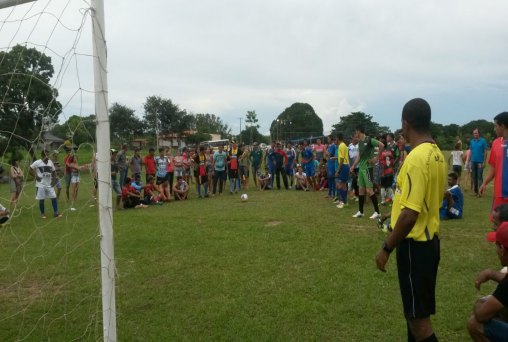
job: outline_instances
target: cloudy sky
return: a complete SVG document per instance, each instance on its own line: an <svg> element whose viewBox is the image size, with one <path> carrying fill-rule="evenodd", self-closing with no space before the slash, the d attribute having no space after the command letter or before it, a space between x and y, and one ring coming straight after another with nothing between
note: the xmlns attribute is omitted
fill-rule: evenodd
<svg viewBox="0 0 508 342"><path fill-rule="evenodd" d="M106 34L108 44L109 100L131 107L142 117L145 98L156 94L169 99L191 113L217 113L237 134L240 122L248 110L255 110L260 121L262 133L267 133L272 120L293 102L308 102L323 120L325 132L343 116L353 111L363 111L374 116L374 120L393 129L399 128L401 108L408 99L421 96L431 103L434 122L463 124L478 118L490 120L497 113L508 110L508 23L506 19L508 0L423 1L389 0L381 2L373 0L253 0L175 1L171 0L109 1L105 2ZM72 97L77 88L85 89L92 80L83 74L76 83L75 64L80 73L87 73L89 67L80 55L90 53L90 25L85 22L78 46L78 53L62 78L60 93ZM66 12L81 1L40 1L32 8L32 12L37 6L55 11L67 5ZM13 18L15 14L25 14L29 5L22 5L14 14L5 9L0 11L0 19ZM91 103L88 92L79 92L81 112L86 112ZM54 50L64 42L52 36L47 45ZM71 15L66 24L70 27L79 26L79 16ZM2 26L0 32L2 47L13 43L4 41L7 28ZM53 26L39 23L35 32L45 38L43 28ZM76 110L71 99L66 112ZM28 37L17 34L14 41ZM36 24L25 19L29 27ZM83 1L77 8L87 7Z"/></svg>

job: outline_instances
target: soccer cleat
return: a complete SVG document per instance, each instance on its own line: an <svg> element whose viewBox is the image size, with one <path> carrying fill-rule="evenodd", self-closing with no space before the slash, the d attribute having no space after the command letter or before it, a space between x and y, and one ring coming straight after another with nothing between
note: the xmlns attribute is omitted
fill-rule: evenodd
<svg viewBox="0 0 508 342"><path fill-rule="evenodd" d="M368 218L373 219L378 219L381 215L379 213L375 212Z"/></svg>
<svg viewBox="0 0 508 342"><path fill-rule="evenodd" d="M356 218L360 218L364 217L364 214L359 211L354 215L351 217Z"/></svg>
<svg viewBox="0 0 508 342"><path fill-rule="evenodd" d="M340 209L344 208L344 203L342 202L340 202L335 206Z"/></svg>

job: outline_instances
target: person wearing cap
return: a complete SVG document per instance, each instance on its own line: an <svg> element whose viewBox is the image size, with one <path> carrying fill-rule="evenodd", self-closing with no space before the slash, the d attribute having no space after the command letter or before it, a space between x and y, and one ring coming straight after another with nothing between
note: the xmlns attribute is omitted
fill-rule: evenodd
<svg viewBox="0 0 508 342"><path fill-rule="evenodd" d="M467 328L471 338L475 341L508 341L508 324L506 314L508 307L508 277L506 272L489 269L485 269L478 274L475 282L475 286L479 291L482 284L488 281L493 281L499 284L491 295L486 296L477 300L473 308L473 312L467 323ZM503 222L498 228L496 232L489 233L487 236L488 241L495 242L497 255L503 267L508 265L508 222Z"/></svg>
<svg viewBox="0 0 508 342"><path fill-rule="evenodd" d="M442 199L446 174L446 162L439 148L432 138L430 133L431 117L431 108L424 99L416 98L407 102L402 111L402 130L413 148L399 171L391 214L392 231L385 240L375 258L376 265L379 270L386 272L385 267L392 251L397 248L396 256L399 284L407 327L407 341L438 341L432 327L430 316L435 314L436 305L435 292L440 253L440 229L439 210Z"/></svg>

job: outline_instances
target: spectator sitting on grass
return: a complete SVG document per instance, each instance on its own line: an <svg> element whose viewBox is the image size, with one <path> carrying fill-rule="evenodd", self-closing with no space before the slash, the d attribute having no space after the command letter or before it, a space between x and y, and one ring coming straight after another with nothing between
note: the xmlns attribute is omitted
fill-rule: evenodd
<svg viewBox="0 0 508 342"><path fill-rule="evenodd" d="M472 316L468 320L467 327L470 335L474 341L506 341L508 334L508 323L506 319L506 311L508 307L508 277L506 273L501 271L496 271L492 269L485 269L479 273L475 282L475 286L479 291L481 284L491 280L497 282L498 284L492 295L489 295L481 298L475 303ZM508 266L508 222L503 222L495 232L488 234L487 239L496 243L496 251L500 261L503 266Z"/></svg>
<svg viewBox="0 0 508 342"><path fill-rule="evenodd" d="M5 223L9 218L9 211L4 207L0 203L0 225Z"/></svg>
<svg viewBox="0 0 508 342"><path fill-rule="evenodd" d="M189 186L185 180L182 176L178 176L177 178L177 182L175 184L173 188L173 193L175 197L175 200L188 200Z"/></svg>
<svg viewBox="0 0 508 342"><path fill-rule="evenodd" d="M304 173L302 167L299 163L297 166L297 170L295 174L296 183L295 188L295 189L300 190L309 191L308 187L307 176L305 172Z"/></svg>
<svg viewBox="0 0 508 342"><path fill-rule="evenodd" d="M155 196L155 192L158 192L158 187L155 186L154 181L154 177L150 175L149 174L147 183L144 187L144 197L143 204L147 205L150 204L158 204L158 205L162 204L162 197L160 194L156 195Z"/></svg>
<svg viewBox="0 0 508 342"><path fill-rule="evenodd" d="M122 189L122 200L124 209L135 208L146 208L147 206L141 203L141 193L134 188L131 184L131 178L127 177L125 181L124 185Z"/></svg>
<svg viewBox="0 0 508 342"><path fill-rule="evenodd" d="M269 188L271 181L271 175L268 170L266 168L264 173L259 172L257 176L259 186L259 190L263 191L264 190L268 188Z"/></svg>
<svg viewBox="0 0 508 342"><path fill-rule="evenodd" d="M450 188L444 192L444 197L440 211L440 220L453 219L461 219L463 212L463 203L464 203L462 190L458 184L458 175L454 172L450 172L448 175L448 184Z"/></svg>

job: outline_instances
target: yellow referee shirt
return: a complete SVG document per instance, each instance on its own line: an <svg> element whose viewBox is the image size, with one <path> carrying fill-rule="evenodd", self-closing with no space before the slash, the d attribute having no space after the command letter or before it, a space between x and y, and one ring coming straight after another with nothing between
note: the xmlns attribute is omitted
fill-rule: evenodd
<svg viewBox="0 0 508 342"><path fill-rule="evenodd" d="M430 241L435 235L439 235L439 226L440 220L439 209L442 202L446 176L446 164L443 156L440 150L436 144L426 142L419 145L410 152L404 161L397 177L396 191L394 197L391 215L391 219L394 227L403 208L408 208L420 213L414 226L406 238L410 238L417 241Z"/></svg>
<svg viewBox="0 0 508 342"><path fill-rule="evenodd" d="M343 159L343 164L345 165L349 165L349 153L347 145L343 142L342 141L339 145L338 152L338 162L340 165L340 159Z"/></svg>

